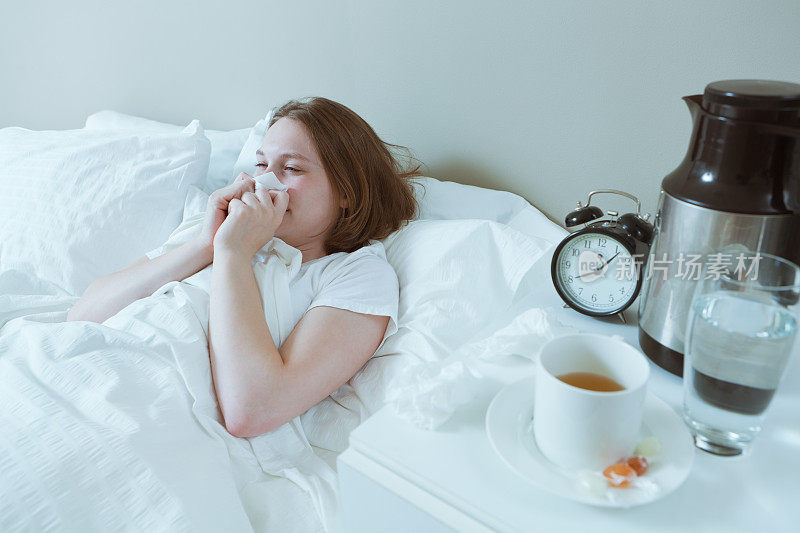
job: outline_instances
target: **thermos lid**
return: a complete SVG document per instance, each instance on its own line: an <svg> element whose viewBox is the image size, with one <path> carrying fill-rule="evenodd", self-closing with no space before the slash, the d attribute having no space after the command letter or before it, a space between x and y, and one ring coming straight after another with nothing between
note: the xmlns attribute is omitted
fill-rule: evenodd
<svg viewBox="0 0 800 533"><path fill-rule="evenodd" d="M702 107L711 114L733 119L789 125L800 124L800 84L780 81L748 79L724 80L709 83L705 89L702 100Z"/></svg>
<svg viewBox="0 0 800 533"><path fill-rule="evenodd" d="M800 215L800 84L768 80L741 79L716 81L708 84L703 94L684 97L693 117L693 129L688 151L683 162L661 182L664 192L676 198L704 207L722 211L756 215Z"/></svg>

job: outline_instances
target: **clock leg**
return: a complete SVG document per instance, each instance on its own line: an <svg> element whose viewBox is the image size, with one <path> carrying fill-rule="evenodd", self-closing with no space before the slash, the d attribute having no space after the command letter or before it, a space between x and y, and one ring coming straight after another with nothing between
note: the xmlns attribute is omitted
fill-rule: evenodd
<svg viewBox="0 0 800 533"><path fill-rule="evenodd" d="M621 312L617 314L617 315L623 324L627 324L627 322L624 316L624 312Z"/></svg>

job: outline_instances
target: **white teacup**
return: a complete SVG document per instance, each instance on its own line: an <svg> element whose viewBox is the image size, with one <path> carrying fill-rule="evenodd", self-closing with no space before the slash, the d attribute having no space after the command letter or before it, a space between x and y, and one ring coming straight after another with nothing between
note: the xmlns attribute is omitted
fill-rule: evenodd
<svg viewBox="0 0 800 533"><path fill-rule="evenodd" d="M534 433L537 445L543 455L553 463L564 468L599 470L631 454L639 438L649 367L647 360L641 352L625 342L607 336L592 334L576 334L556 338L544 344L537 362L535 384ZM573 372L591 372L611 378L625 389L613 392L600 392L569 385L556 377Z"/></svg>

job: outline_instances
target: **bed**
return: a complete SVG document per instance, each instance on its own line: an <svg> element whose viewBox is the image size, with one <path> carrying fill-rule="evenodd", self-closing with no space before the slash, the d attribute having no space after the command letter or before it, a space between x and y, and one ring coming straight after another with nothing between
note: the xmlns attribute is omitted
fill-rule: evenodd
<svg viewBox="0 0 800 533"><path fill-rule="evenodd" d="M347 446L349 433L392 398L397 376L410 367L444 360L464 346L489 340L521 310L513 306L533 284L550 282L530 275L565 232L520 196L421 176L414 181L420 208L414 220L382 241L401 285L398 330L350 381L294 421L264 436L246 439L233 438L223 426L211 383L203 310L197 304L157 293L132 303L104 322L65 322L66 313L93 279L116 271L160 245L185 216L203 208L206 196L252 166L255 149L264 133L267 116L248 129L206 132L197 120L183 128L105 110L89 116L83 129L58 131L0 129L0 371L0 531L332 531L336 522L336 458Z"/></svg>

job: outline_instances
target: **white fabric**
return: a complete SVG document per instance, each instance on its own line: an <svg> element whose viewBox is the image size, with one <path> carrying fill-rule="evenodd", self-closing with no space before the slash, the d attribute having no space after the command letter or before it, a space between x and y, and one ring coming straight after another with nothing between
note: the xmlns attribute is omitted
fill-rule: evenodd
<svg viewBox="0 0 800 533"><path fill-rule="evenodd" d="M576 333L576 329L563 325L556 317L557 309L551 308L529 307L515 315L507 312L500 315L507 323L495 331L463 346L442 360L409 365L402 369L387 388L386 400L393 405L395 412L402 418L421 428L430 430L438 428L452 416L459 407L473 399L482 387L480 380L484 378L480 363L487 361L496 362L509 355L517 355L533 359L546 342L556 337Z"/></svg>
<svg viewBox="0 0 800 533"><path fill-rule="evenodd" d="M304 263L296 283L292 285L293 294L297 294L300 304L295 310L298 321L303 313L302 308L305 304L308 309L325 306L348 310L358 313L390 317L377 352L386 340L397 331L399 296L399 284L397 275L387 259L384 246L380 241L372 240L369 244L353 252L338 252Z"/></svg>
<svg viewBox="0 0 800 533"><path fill-rule="evenodd" d="M316 513L305 511L310 505L324 516L335 514L335 471L309 446L299 417L268 434L249 439L235 439L223 428L211 378L207 340L209 299L206 290L181 282L168 282L148 297L135 301L104 322L63 322L67 311L78 298L61 293L48 297L24 295L38 290L34 283L24 287L24 274L11 270L0 273L0 432L0 531L109 531L113 530L228 531L260 530L320 531L322 527ZM300 266L293 247L274 247L262 271L262 286L280 283ZM282 301L269 307L283 323Z"/></svg>
<svg viewBox="0 0 800 533"><path fill-rule="evenodd" d="M93 280L121 269L164 240L181 220L183 203L189 188L201 182L208 164L209 144L198 121L193 121L190 125L174 134L76 130L58 131L35 131L14 127L0 129L0 270L15 268L32 272L41 278L56 284L74 295L80 295Z"/></svg>
<svg viewBox="0 0 800 533"><path fill-rule="evenodd" d="M208 166L207 175L199 185L202 189L210 193L230 183L234 176L233 168L244 144L250 134L252 127L228 131L212 130L206 130L205 133L211 144L210 160ZM156 121L130 115L111 110L103 110L90 115L85 122L85 129L92 130L132 130L142 133L176 133L182 130L180 126Z"/></svg>

